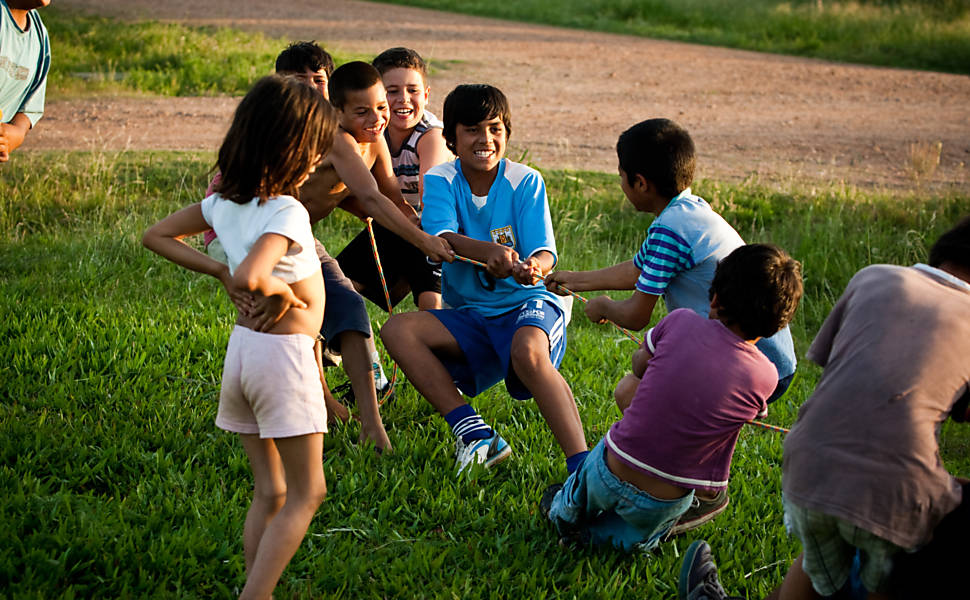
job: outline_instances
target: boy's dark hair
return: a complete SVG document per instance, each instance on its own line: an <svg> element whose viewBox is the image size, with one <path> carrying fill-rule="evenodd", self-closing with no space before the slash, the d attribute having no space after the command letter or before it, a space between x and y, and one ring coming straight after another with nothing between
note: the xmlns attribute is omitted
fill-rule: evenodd
<svg viewBox="0 0 970 600"><path fill-rule="evenodd" d="M299 41L291 44L278 55L275 64L276 73L285 72L302 73L306 70L315 71L324 70L328 77L333 73L335 66L332 57L314 41Z"/></svg>
<svg viewBox="0 0 970 600"><path fill-rule="evenodd" d="M378 71L382 75L388 71L397 68L402 68L414 70L420 73L425 84L427 83L428 72L426 63L418 53L410 48L400 47L395 47L385 50L372 60L372 64Z"/></svg>
<svg viewBox="0 0 970 600"><path fill-rule="evenodd" d="M348 93L368 89L382 82L380 74L371 64L361 61L352 61L342 65L335 70L329 78L328 89L331 104L338 109L342 109L346 102Z"/></svg>
<svg viewBox="0 0 970 600"><path fill-rule="evenodd" d="M500 117L504 124L507 138L511 135L511 115L509 103L505 95L496 87L485 84L464 84L458 86L448 94L444 102L443 111L443 134L447 147L452 153L456 153L456 129L459 124L466 125L476 125L481 121Z"/></svg>
<svg viewBox="0 0 970 600"><path fill-rule="evenodd" d="M643 121L629 128L619 136L616 147L619 164L631 183L634 176L638 174L654 184L660 196L671 199L690 186L693 180L695 167L695 149L693 141L687 131L669 119L658 118Z"/></svg>
<svg viewBox="0 0 970 600"><path fill-rule="evenodd" d="M273 74L260 79L245 96L236 109L231 126L219 150L217 165L222 178L214 190L228 199L241 204L249 203L254 197L266 198L282 194L295 195L300 184L318 157L328 152L332 144L337 124L335 111L317 90L295 79Z"/></svg>
<svg viewBox="0 0 970 600"><path fill-rule="evenodd" d="M928 260L928 264L933 267L939 267L944 263L949 262L970 270L970 216L965 216L956 225L942 235L931 248Z"/></svg>
<svg viewBox="0 0 970 600"><path fill-rule="evenodd" d="M776 246L768 244L751 244L737 248L718 263L709 293L711 298L717 297L717 316L727 324L738 326L746 339L771 336L791 321L803 292L800 263Z"/></svg>

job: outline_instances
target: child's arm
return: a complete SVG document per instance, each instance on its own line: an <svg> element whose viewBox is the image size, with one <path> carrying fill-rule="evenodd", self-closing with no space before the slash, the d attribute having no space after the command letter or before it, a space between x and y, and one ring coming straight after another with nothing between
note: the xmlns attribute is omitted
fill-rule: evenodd
<svg viewBox="0 0 970 600"><path fill-rule="evenodd" d="M380 192L397 206L409 221L416 226L420 228L420 221L414 208L406 202L400 188L399 182L393 172L393 167L389 151L383 138L381 138L378 148L377 156L371 171Z"/></svg>
<svg viewBox="0 0 970 600"><path fill-rule="evenodd" d="M364 210L383 226L417 247L433 260L452 262L454 254L444 239L426 234L411 223L393 203L381 193L372 174L363 161L351 137L344 132L339 132L329 157L339 177Z"/></svg>
<svg viewBox="0 0 970 600"><path fill-rule="evenodd" d="M238 310L245 314L252 308L253 302L252 294L240 290L233 285L228 266L215 260L185 243L184 238L209 230L210 226L203 217L200 203L196 203L172 214L147 229L142 240L144 246L165 258L185 268L214 277L220 281Z"/></svg>
<svg viewBox="0 0 970 600"><path fill-rule="evenodd" d="M452 232L442 232L440 235L458 255L478 261L486 264L486 269L489 274L498 279L502 279L512 275L514 266L518 263L518 253L512 248L492 242L479 240Z"/></svg>
<svg viewBox="0 0 970 600"><path fill-rule="evenodd" d="M591 271L567 271L559 270L547 276L545 282L547 289L562 296L568 294L560 289L560 285L575 292L609 290L623 290L634 289L641 270L634 266L631 260L613 266Z"/></svg>
<svg viewBox="0 0 970 600"><path fill-rule="evenodd" d="M265 233L254 243L246 257L239 265L232 277L232 284L238 288L274 300L270 303L260 303L259 310L247 316L253 319L253 330L264 332L268 330L279 321L290 308L307 308L307 304L296 296L290 286L278 277L271 275L274 267L290 248L292 240L278 233Z"/></svg>
<svg viewBox="0 0 970 600"><path fill-rule="evenodd" d="M24 113L16 113L9 123L0 123L0 162L8 162L11 152L18 148L23 142L27 134L31 128L31 123L29 117Z"/></svg>
<svg viewBox="0 0 970 600"><path fill-rule="evenodd" d="M589 300L585 307L585 313L591 321L599 323L610 321L622 327L633 330L641 330L649 324L652 313L659 296L642 292L637 289L630 298L622 301L616 301L606 296L599 296Z"/></svg>

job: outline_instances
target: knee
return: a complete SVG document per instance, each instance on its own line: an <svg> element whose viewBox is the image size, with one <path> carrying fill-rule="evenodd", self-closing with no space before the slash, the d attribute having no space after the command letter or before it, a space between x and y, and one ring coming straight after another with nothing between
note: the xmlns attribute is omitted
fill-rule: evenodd
<svg viewBox="0 0 970 600"><path fill-rule="evenodd" d="M318 483L313 484L308 491L308 503L312 504L315 507L319 507L325 499L327 494L326 480L322 480Z"/></svg>
<svg viewBox="0 0 970 600"><path fill-rule="evenodd" d="M614 391L614 398L617 406L623 413L630 405L640 380L630 373L621 379Z"/></svg>
<svg viewBox="0 0 970 600"><path fill-rule="evenodd" d="M535 373L545 365L549 364L551 365L548 354L548 350L544 351L535 344L529 343L520 343L514 342L510 349L510 361L522 379L522 374Z"/></svg>
<svg viewBox="0 0 970 600"><path fill-rule="evenodd" d="M380 331L380 335L385 347L393 357L399 347L408 345L408 338L411 333L408 324L407 314L398 314L390 317L383 326Z"/></svg>
<svg viewBox="0 0 970 600"><path fill-rule="evenodd" d="M254 503L259 503L266 507L267 512L274 514L278 512L283 507L286 502L287 496L287 491L285 487L280 488L266 489L256 489L254 492Z"/></svg>
<svg viewBox="0 0 970 600"><path fill-rule="evenodd" d="M424 310L441 309L441 295L434 292L422 292L418 297L418 306L419 310Z"/></svg>

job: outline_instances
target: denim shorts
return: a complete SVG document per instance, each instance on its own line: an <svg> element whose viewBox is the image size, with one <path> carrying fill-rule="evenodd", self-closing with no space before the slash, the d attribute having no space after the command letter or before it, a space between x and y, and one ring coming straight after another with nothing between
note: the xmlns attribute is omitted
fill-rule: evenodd
<svg viewBox="0 0 970 600"><path fill-rule="evenodd" d="M671 500L658 499L628 483L617 478L607 467L605 437L595 446L579 469L569 476L563 487L555 497L548 515L562 536L580 535L580 539L599 545L608 543L623 551L651 550L690 507L694 495L693 490L682 498Z"/></svg>

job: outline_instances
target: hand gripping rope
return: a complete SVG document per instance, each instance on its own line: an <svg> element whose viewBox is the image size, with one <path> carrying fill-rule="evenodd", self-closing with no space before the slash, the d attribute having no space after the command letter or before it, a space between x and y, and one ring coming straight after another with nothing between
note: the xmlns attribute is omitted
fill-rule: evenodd
<svg viewBox="0 0 970 600"><path fill-rule="evenodd" d="M391 313L391 305L387 288L380 261L372 226L372 218L368 217L366 221L375 260L387 303L389 315ZM748 420L747 424L777 432L786 434L790 431L785 428L754 420ZM638 339L633 333L613 322L608 321L638 345L642 345L642 340ZM454 255L456 260L484 268L488 268L486 264L460 255ZM586 298L558 284L558 289L565 292L584 303L589 303ZM397 364L395 363L392 371L391 384L385 397L379 400L379 404L383 404L393 387L397 373ZM539 280L544 280L544 276L536 275Z"/></svg>

